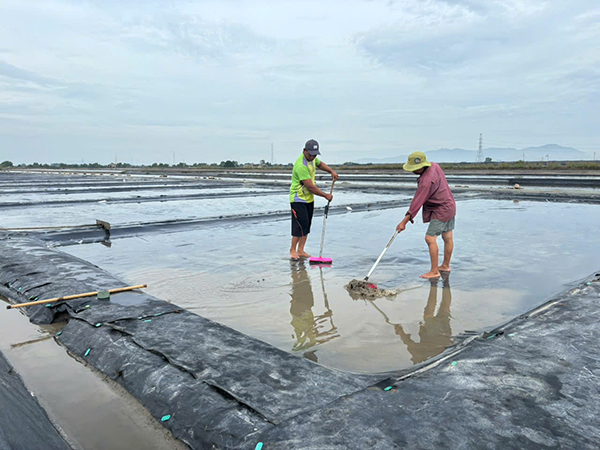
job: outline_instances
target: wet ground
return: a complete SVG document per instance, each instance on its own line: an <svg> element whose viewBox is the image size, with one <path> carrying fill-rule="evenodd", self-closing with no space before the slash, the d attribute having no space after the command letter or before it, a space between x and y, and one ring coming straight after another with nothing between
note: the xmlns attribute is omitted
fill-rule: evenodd
<svg viewBox="0 0 600 450"><path fill-rule="evenodd" d="M288 208L289 188L278 185L266 187L258 184L239 181L232 182L213 180L180 180L164 181L148 179L113 177L120 181L97 181L96 177L82 176L80 180L67 178L62 182L54 177L38 177L37 185L26 177L13 175L9 180L1 181L4 174L0 174L0 228L43 227L54 227L93 224L97 218L115 225L173 220L184 220L224 216L273 212ZM373 193L367 194L353 190L341 190L334 193L336 205L350 205L390 201L410 198L407 194Z"/></svg>
<svg viewBox="0 0 600 450"><path fill-rule="evenodd" d="M0 228L78 225L105 219L116 227L133 223L148 223L132 236L112 240L112 247L93 244L64 247L60 249L89 261L132 284L149 284L147 292L290 352L329 367L358 372L376 372L408 368L439 354L461 334L490 329L528 310L600 265L600 240L595 239L600 213L595 204L483 199L469 193L459 200L452 274L433 282L420 280L418 275L428 270L428 254L423 238L426 226L419 221L399 236L371 278L379 287L399 291L397 295L373 300L352 298L344 288L351 279L364 277L392 234L407 207L384 209L377 202L409 202L411 191L397 192L396 181L382 182L379 189L357 180L335 188L335 204L341 208L328 219L324 256L334 258L332 267L312 267L305 261L289 262L289 220L276 217L259 218L262 213L288 210L284 183L265 184L265 180L162 179L158 177L11 175L0 173ZM172 448L175 444L133 398L66 354L48 335L55 329L33 326L15 310L0 315L1 348L48 411L83 448ZM196 219L223 216L220 222L163 231L151 228L154 221ZM307 250L318 254L324 201L317 200L317 212ZM254 213L258 219L247 223L227 217ZM346 205L372 205L368 211L356 211ZM585 188L587 197L597 195L597 189Z"/></svg>
<svg viewBox="0 0 600 450"><path fill-rule="evenodd" d="M284 220L238 225L234 222L173 233L156 233L115 240L111 248L99 245L70 246L62 249L89 261L133 284L147 283L149 293L284 349L299 354L330 367L361 372L377 372L407 367L440 353L458 335L466 331L491 328L535 306L540 300L563 290L565 284L585 274L600 264L600 241L589 239L596 231L600 213L596 205L473 200L459 202L452 273L447 280L422 281L417 276L428 270L428 253L423 239L426 226L419 222L398 237L370 279L382 288L401 290L397 297L373 300L354 300L343 287L353 278L364 277L389 239L405 210L394 209L329 216L324 256L333 258L333 266L320 269L305 262L290 262L287 257L289 222ZM309 252L317 253L322 222L317 217L308 247ZM569 217L569 227L559 218Z"/></svg>
<svg viewBox="0 0 600 450"><path fill-rule="evenodd" d="M440 353L462 333L490 328L533 307L539 300L560 291L567 282L587 274L588 268L598 266L600 245L591 238L600 215L596 205L472 199L459 201L453 271L448 278L424 282L417 277L428 269L428 255L423 239L425 225L419 222L400 235L371 278L379 286L399 294L374 300L352 298L343 287L352 279L364 277L390 237L406 208L382 209L385 202L409 203L410 191L392 193L388 190L411 181L407 176L374 176L385 181L382 189L360 187L365 176L355 175L337 185L334 203L338 213L329 217L324 256L333 258L334 265L322 269L288 261L289 223L286 217L287 195L278 174L263 174L257 181L276 178L271 184L259 183L251 176L210 179L206 177L161 177L157 176L1 174L0 228L93 224L96 218L110 222L113 227L144 223L131 237L112 240L112 247L90 245L63 247L66 251L93 263L133 284L149 284L148 292L291 352L331 367L360 372L376 372L408 367ZM164 230L152 226L159 221L180 221L221 217L221 222ZM315 255L320 241L322 199L317 199L317 211L308 248ZM483 180L494 189L505 189L506 177L455 177L458 182ZM257 216L249 223L231 218L246 214ZM369 211L355 212L350 205L371 205ZM281 211L280 218L260 215ZM469 192L459 198L473 198Z"/></svg>

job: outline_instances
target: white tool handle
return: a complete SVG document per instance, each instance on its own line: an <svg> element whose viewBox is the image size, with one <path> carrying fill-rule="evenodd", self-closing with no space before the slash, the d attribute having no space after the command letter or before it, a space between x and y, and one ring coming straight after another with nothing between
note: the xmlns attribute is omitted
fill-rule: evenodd
<svg viewBox="0 0 600 450"><path fill-rule="evenodd" d="M397 230L384 249L364 280L367 281L378 264L387 251L398 234Z"/></svg>
<svg viewBox="0 0 600 450"><path fill-rule="evenodd" d="M326 222L328 215L330 204L330 202L328 202L325 208L324 215L322 234L321 241L319 257L322 258L324 246L325 231L326 227ZM334 183L335 185L335 180L332 182L330 194L331 195L333 191Z"/></svg>

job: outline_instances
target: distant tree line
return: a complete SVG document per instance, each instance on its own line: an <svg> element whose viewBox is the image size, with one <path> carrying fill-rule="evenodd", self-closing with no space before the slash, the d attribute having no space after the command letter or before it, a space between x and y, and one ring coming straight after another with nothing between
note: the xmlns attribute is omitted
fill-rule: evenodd
<svg viewBox="0 0 600 450"><path fill-rule="evenodd" d="M226 160L219 163L197 163L189 164L182 162L173 165L168 163L154 163L147 165L134 165L122 162L104 164L96 163L61 163L41 164L37 162L26 164L22 163L15 166L12 161L5 161L0 164L0 168L14 168L12 167L25 168L58 169L95 169L145 167L156 168L228 168L251 167L289 167L293 164L272 164L263 160L258 163L240 163L234 160Z"/></svg>
<svg viewBox="0 0 600 450"><path fill-rule="evenodd" d="M134 167L139 168L164 169L173 168L177 169L196 168L218 169L223 168L244 168L248 169L257 168L271 168L288 169L292 167L293 163L281 164L273 164L262 159L259 163L242 163L232 160L226 160L219 163L199 163L187 164L183 162L173 165L166 163L155 163L148 165L134 165L127 163L112 163L108 164L92 163L73 164L67 163L42 164L35 162L31 164L20 164L16 165L11 161L6 160L0 163L0 169L21 168L62 169L108 169L112 168L125 169ZM468 162L456 163L439 163L446 170L456 170L460 169L473 170L600 170L600 161L570 161L542 162L524 161L506 162L492 161L491 158L486 158L485 162L479 163ZM363 164L352 162L346 162L340 165L332 164L336 169L388 170L401 170L404 164L377 164L369 163Z"/></svg>

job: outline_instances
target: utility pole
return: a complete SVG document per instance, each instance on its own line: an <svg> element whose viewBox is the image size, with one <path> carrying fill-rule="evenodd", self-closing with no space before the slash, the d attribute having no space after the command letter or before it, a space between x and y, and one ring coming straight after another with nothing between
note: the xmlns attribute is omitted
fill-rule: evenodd
<svg viewBox="0 0 600 450"><path fill-rule="evenodd" d="M274 151L274 145L275 144L271 143L271 164L273 165L275 164Z"/></svg>
<svg viewBox="0 0 600 450"><path fill-rule="evenodd" d="M484 159L483 154L483 148L482 133L480 133L478 150L476 160L478 163L483 162Z"/></svg>
<svg viewBox="0 0 600 450"><path fill-rule="evenodd" d="M174 150L173 152L173 166L177 165L176 164L176 154Z"/></svg>

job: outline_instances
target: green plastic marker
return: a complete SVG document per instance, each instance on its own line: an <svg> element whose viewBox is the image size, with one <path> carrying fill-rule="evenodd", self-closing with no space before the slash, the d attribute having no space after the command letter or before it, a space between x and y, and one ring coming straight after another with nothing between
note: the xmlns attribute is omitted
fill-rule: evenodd
<svg viewBox="0 0 600 450"><path fill-rule="evenodd" d="M91 349L87 349L87 350L84 355L86 358L90 353Z"/></svg>
<svg viewBox="0 0 600 450"><path fill-rule="evenodd" d="M255 450L262 450L263 446L263 444L264 443L261 442L257 443L257 444L255 448Z"/></svg>
<svg viewBox="0 0 600 450"><path fill-rule="evenodd" d="M162 417L161 420L163 422L167 421L171 419L171 415L166 415Z"/></svg>

